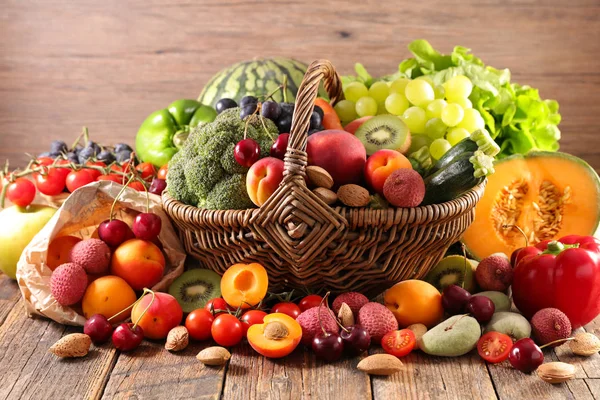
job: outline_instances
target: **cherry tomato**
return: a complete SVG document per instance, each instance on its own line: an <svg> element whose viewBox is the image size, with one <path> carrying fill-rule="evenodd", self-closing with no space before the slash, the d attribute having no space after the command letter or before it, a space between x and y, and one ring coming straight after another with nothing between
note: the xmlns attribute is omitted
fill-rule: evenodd
<svg viewBox="0 0 600 400"><path fill-rule="evenodd" d="M271 309L271 313L282 313L287 315L295 319L298 317L301 312L300 307L294 303L290 302L282 302L274 305Z"/></svg>
<svg viewBox="0 0 600 400"><path fill-rule="evenodd" d="M216 316L211 328L211 334L216 343L224 347L229 347L234 346L240 342L243 336L243 331L242 323L234 316L230 314L223 314Z"/></svg>
<svg viewBox="0 0 600 400"><path fill-rule="evenodd" d="M235 309L228 305L222 297L218 297L220 298L214 298L208 301L205 306L204 308L212 313L216 315L219 315L224 313L228 310L233 311L235 311ZM214 312L218 310L221 310L217 312Z"/></svg>
<svg viewBox="0 0 600 400"><path fill-rule="evenodd" d="M500 363L508 358L513 345L512 339L508 335L497 332L488 332L481 337L478 342L477 347L479 355L486 361L492 363Z"/></svg>
<svg viewBox="0 0 600 400"><path fill-rule="evenodd" d="M148 162L144 162L136 166L136 170L141 174L142 179L147 180L152 178L157 175L155 174L157 173L156 169L153 164L152 164Z"/></svg>
<svg viewBox="0 0 600 400"><path fill-rule="evenodd" d="M259 310L249 310L242 315L240 319L242 323L243 331L243 336L245 337L250 326L257 324L264 324L264 318L267 314L266 312Z"/></svg>
<svg viewBox="0 0 600 400"><path fill-rule="evenodd" d="M48 168L46 173L42 174L38 173L34 174L33 178L35 182L35 185L39 191L43 194L50 196L55 196L63 192L65 188L66 180L66 176L63 171L69 171L61 168Z"/></svg>
<svg viewBox="0 0 600 400"><path fill-rule="evenodd" d="M138 191L143 192L145 191L145 187L144 186L141 182L137 181L131 181L127 186Z"/></svg>
<svg viewBox="0 0 600 400"><path fill-rule="evenodd" d="M89 166L95 166L105 168L106 166L107 165L103 162L99 161L89 161L84 165ZM94 180L96 180L98 176L102 175L102 172L98 170L94 169L87 169L87 172L93 176Z"/></svg>
<svg viewBox="0 0 600 400"><path fill-rule="evenodd" d="M72 171L67 175L66 182L66 187L72 194L75 190L92 182L96 179L84 169L76 171Z"/></svg>
<svg viewBox="0 0 600 400"><path fill-rule="evenodd" d="M46 166L51 165L54 163L54 159L53 158L44 156L42 157L37 158L36 162L41 166Z"/></svg>
<svg viewBox="0 0 600 400"><path fill-rule="evenodd" d="M187 329L191 338L200 341L207 340L211 339L211 329L214 319L212 313L205 309L197 309L188 314L185 321L185 326Z"/></svg>
<svg viewBox="0 0 600 400"><path fill-rule="evenodd" d="M403 329L401 330L392 331L383 336L381 343L382 348L389 354L399 357L405 356L413 350L416 343L416 338L413 332L408 329Z"/></svg>
<svg viewBox="0 0 600 400"><path fill-rule="evenodd" d="M110 174L106 175L99 175L96 179L96 181L109 180L118 183L122 184L122 178L120 175L114 174Z"/></svg>
<svg viewBox="0 0 600 400"><path fill-rule="evenodd" d="M168 164L164 164L158 171L157 176L158 179L166 180L166 178L168 170Z"/></svg>
<svg viewBox="0 0 600 400"><path fill-rule="evenodd" d="M311 308L319 306L322 300L322 297L318 295L309 295L303 298L299 303L299 307L302 312L303 312Z"/></svg>
<svg viewBox="0 0 600 400"><path fill-rule="evenodd" d="M23 207L27 207L33 201L35 197L36 191L35 185L29 180L25 178L17 178L16 180L8 185L6 192L6 197L15 205Z"/></svg>

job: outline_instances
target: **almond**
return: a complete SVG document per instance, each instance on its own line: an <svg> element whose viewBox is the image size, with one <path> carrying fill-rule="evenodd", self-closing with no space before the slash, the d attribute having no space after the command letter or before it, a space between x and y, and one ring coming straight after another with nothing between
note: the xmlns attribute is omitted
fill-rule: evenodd
<svg viewBox="0 0 600 400"><path fill-rule="evenodd" d="M550 362L540 365L537 369L537 373L540 378L545 381L552 384L561 383L567 381L571 379L575 376L576 367L568 363L560 362Z"/></svg>
<svg viewBox="0 0 600 400"><path fill-rule="evenodd" d="M320 167L316 166L307 166L306 169L306 174L310 183L314 186L319 187L330 189L332 188L334 183L333 179L329 173L324 169Z"/></svg>
<svg viewBox="0 0 600 400"><path fill-rule="evenodd" d="M416 323L418 324L413 324L407 327L407 329L411 330L414 334L416 339L415 348L419 349L419 342L422 336L426 333L428 329L427 328L424 324Z"/></svg>
<svg viewBox="0 0 600 400"><path fill-rule="evenodd" d="M362 371L372 375L391 375L402 370L403 364L397 357L387 354L375 354L365 358L358 363L357 368Z"/></svg>
<svg viewBox="0 0 600 400"><path fill-rule="evenodd" d="M337 200L338 198L335 192L334 192L329 189L323 187L319 187L313 190L314 195L315 194L324 202L329 205L330 205L334 204Z"/></svg>
<svg viewBox="0 0 600 400"><path fill-rule="evenodd" d="M188 346L189 342L189 332L185 326L177 326L169 331L166 341L165 346L165 350L177 352L184 349Z"/></svg>
<svg viewBox="0 0 600 400"><path fill-rule="evenodd" d="M226 364L231 357L230 352L226 349L222 347L218 346L214 346L206 348L199 352L196 358L200 361L206 365L214 366L218 366Z"/></svg>
<svg viewBox="0 0 600 400"><path fill-rule="evenodd" d="M91 339L88 335L80 333L74 333L65 336L60 339L50 347L49 352L59 357L65 358L78 357L82 357L88 354L91 343Z"/></svg>
<svg viewBox="0 0 600 400"><path fill-rule="evenodd" d="M586 356L590 356L596 354L600 351L600 339L592 333L586 332L581 332L576 335L573 340L569 341L569 346L573 353L579 355Z"/></svg>
<svg viewBox="0 0 600 400"><path fill-rule="evenodd" d="M350 308L347 303L343 302L340 307L338 314L338 319L339 319L342 326L347 327L354 325L355 321L354 316L351 309Z"/></svg>
<svg viewBox="0 0 600 400"><path fill-rule="evenodd" d="M347 206L352 207L363 207L367 206L370 202L370 196L368 190L358 185L352 184L348 184L340 187L337 193L338 198L341 202Z"/></svg>

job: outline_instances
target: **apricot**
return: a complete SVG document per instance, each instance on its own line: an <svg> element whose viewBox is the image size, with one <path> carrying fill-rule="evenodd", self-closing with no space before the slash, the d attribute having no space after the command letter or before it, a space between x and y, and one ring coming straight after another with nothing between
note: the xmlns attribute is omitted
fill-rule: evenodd
<svg viewBox="0 0 600 400"><path fill-rule="evenodd" d="M397 151L386 149L381 149L372 154L368 159L365 168L365 177L368 184L373 190L382 195L385 181L392 173L399 169L412 169L412 166L409 160L404 155Z"/></svg>
<svg viewBox="0 0 600 400"><path fill-rule="evenodd" d="M247 173L246 180L246 186L248 194L252 202L259 207L266 202L271 195L276 191L283 178L284 164L282 160L272 157L266 157L254 163Z"/></svg>
<svg viewBox="0 0 600 400"><path fill-rule="evenodd" d="M424 281L418 280L408 280L397 283L384 293L384 303L389 310L393 313L397 320L400 328L404 328L410 325L419 323L425 325L430 328L438 323L443 317L443 310L440 292L432 285Z"/></svg>
<svg viewBox="0 0 600 400"><path fill-rule="evenodd" d="M119 277L110 275L97 278L90 283L84 294L82 302L82 308L84 316L88 318L95 314L100 314L108 318L112 317L122 310L128 307L136 301L136 294L126 281ZM120 322L130 317L130 309L117 317L112 321L116 322Z"/></svg>
<svg viewBox="0 0 600 400"><path fill-rule="evenodd" d="M113 253L111 264L111 274L121 277L135 290L141 290L144 288L150 288L160 281L163 275L165 266L165 259L160 249L154 243L138 239L131 239L121 244Z"/></svg>
<svg viewBox="0 0 600 400"><path fill-rule="evenodd" d="M66 263L71 262L69 257L71 250L75 245L83 239L73 236L60 236L51 241L48 247L46 262L47 266L53 271L59 266Z"/></svg>
<svg viewBox="0 0 600 400"><path fill-rule="evenodd" d="M302 329L299 323L291 317L282 313L275 313L264 316L264 324L256 324L249 327L247 334L248 341L254 350L265 357L274 358L279 358L287 356L297 347L301 340L302 336Z"/></svg>
<svg viewBox="0 0 600 400"><path fill-rule="evenodd" d="M228 268L222 277L221 282L221 291L223 299L232 307L245 309L256 305L265 297L268 287L268 277L267 272L263 266L257 263L249 264L235 264Z"/></svg>
<svg viewBox="0 0 600 400"><path fill-rule="evenodd" d="M167 293L155 292L153 302L151 293L144 295L142 299L132 308L131 315L132 322L137 324L142 327L145 337L152 339L162 339L166 338L170 330L181 323L183 316L182 308L174 297Z"/></svg>

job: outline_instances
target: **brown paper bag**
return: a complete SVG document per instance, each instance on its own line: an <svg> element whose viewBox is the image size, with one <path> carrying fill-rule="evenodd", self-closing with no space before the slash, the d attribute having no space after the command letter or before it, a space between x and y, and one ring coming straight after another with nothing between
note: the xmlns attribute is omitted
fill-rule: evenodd
<svg viewBox="0 0 600 400"><path fill-rule="evenodd" d="M101 181L82 187L70 195L46 225L32 240L23 252L17 266L17 281L30 315L41 315L63 324L82 326L86 321L80 310L60 305L51 295L50 284L51 270L46 264L47 250L50 242L56 237L68 235L77 236L85 239L91 237L100 223L109 218L110 207L123 186L111 181ZM151 289L158 291L165 291L175 278L183 273L186 255L167 216L163 211L160 197L149 193L150 211L160 216L163 223L159 239L163 246L166 262L165 272L161 281ZM146 211L147 198L145 193L128 188L120 196L119 202L115 206L115 217L124 221L130 225L138 213Z"/></svg>

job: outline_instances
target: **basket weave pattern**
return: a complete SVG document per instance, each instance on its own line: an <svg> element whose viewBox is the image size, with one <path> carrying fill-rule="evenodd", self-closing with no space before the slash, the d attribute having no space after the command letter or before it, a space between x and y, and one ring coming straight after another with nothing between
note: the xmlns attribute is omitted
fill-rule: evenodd
<svg viewBox="0 0 600 400"><path fill-rule="evenodd" d="M163 206L177 227L187 253L200 261L204 267L222 274L230 265L240 262L259 262L268 270L271 291L286 288L328 289L337 292L353 290L369 294L377 294L398 281L423 277L443 256L448 247L459 238L473 220L475 206L483 194L485 183L474 188L455 200L441 204L412 208L390 208L383 210L365 208L329 207L307 188L304 178L307 163L306 142L310 121L321 78L333 104L343 98L340 79L330 62L325 60L317 60L310 65L298 91L288 147L284 160L284 178L279 188L260 209L238 210L208 210L186 205L172 198L165 192L163 196Z"/></svg>

